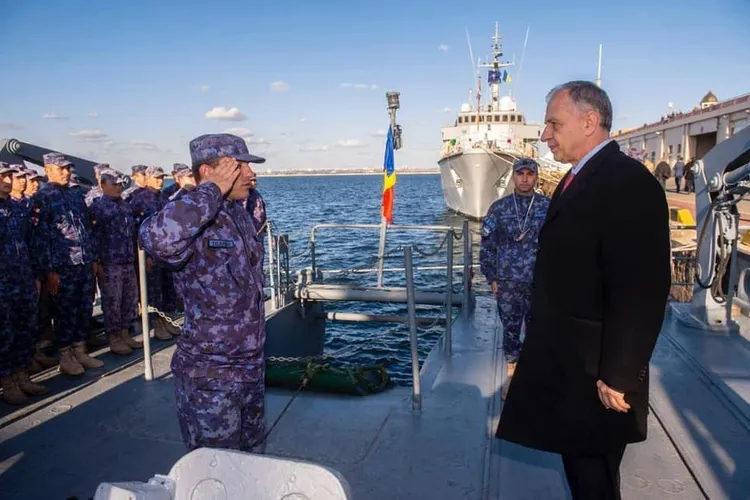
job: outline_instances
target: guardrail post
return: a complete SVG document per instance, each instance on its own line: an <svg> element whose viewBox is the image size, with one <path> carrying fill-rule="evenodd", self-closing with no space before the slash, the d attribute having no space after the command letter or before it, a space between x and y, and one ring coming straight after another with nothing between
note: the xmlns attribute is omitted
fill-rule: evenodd
<svg viewBox="0 0 750 500"><path fill-rule="evenodd" d="M406 274L406 281L409 329L410 334L411 354L413 384L412 397L412 411L421 412L421 393L418 351L418 345L415 304L414 291L413 270L412 255L412 246L406 246L404 250Z"/></svg>
<svg viewBox="0 0 750 500"><path fill-rule="evenodd" d="M149 314L146 269L146 257L145 252L139 245L138 252L139 282L140 292L141 314L141 324L143 343L144 365L144 376L146 381L153 381L153 368L151 356L150 335Z"/></svg>
<svg viewBox="0 0 750 500"><path fill-rule="evenodd" d="M453 251L454 231L450 230L447 234L447 269L446 292L446 322L444 344L444 350L447 355L451 355L452 351L452 296L453 274Z"/></svg>
<svg viewBox="0 0 750 500"><path fill-rule="evenodd" d="M268 245L268 271L272 298L272 304L274 309L278 309L277 295L275 285L275 275L276 273L274 263L275 259L274 240L270 226L267 225Z"/></svg>
<svg viewBox="0 0 750 500"><path fill-rule="evenodd" d="M462 229L463 239L463 289L464 297L462 309L462 314L464 319L468 319L471 306L471 295L472 249L471 233L470 232L468 220L464 220Z"/></svg>

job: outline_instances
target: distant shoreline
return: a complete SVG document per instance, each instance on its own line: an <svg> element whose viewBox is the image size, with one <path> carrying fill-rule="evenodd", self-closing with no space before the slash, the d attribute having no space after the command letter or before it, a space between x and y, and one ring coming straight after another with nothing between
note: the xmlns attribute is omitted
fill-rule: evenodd
<svg viewBox="0 0 750 500"><path fill-rule="evenodd" d="M307 172L303 172L283 173L279 172L267 173L257 173L258 177L315 177L338 176L382 176L384 172L327 172L323 173ZM396 171L397 176L416 175L439 175L439 171L435 170L435 171L414 172L404 171L400 172Z"/></svg>

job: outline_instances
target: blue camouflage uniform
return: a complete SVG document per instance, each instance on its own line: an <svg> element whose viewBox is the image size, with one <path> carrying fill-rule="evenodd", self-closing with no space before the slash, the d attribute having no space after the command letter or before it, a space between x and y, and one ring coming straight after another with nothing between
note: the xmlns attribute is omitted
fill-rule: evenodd
<svg viewBox="0 0 750 500"><path fill-rule="evenodd" d="M146 188L137 186L134 181L133 184L128 188L124 190L121 196L123 200L128 200L135 193ZM139 173L145 173L148 167L145 165L139 164L131 167L131 177Z"/></svg>
<svg viewBox="0 0 750 500"><path fill-rule="evenodd" d="M26 206L9 198L4 199L0 198L0 376L6 377L26 369L31 361L37 329L37 307L38 295L35 284L35 275L29 256L30 227L29 212ZM4 174L11 173L16 170L16 166L9 167L6 163L0 162L0 173Z"/></svg>
<svg viewBox="0 0 750 500"><path fill-rule="evenodd" d="M265 321L260 244L257 240L253 221L241 204L224 199L216 183L206 182L168 204L162 211L144 221L140 229L141 242L146 250L179 269L174 273L185 303L185 323L172 361L179 421L184 441L190 450L204 446L259 451L265 431L264 388L264 367ZM193 165L222 157L232 157L240 161L260 162L264 159L249 154L244 139L228 134L200 136L189 143Z"/></svg>
<svg viewBox="0 0 750 500"><path fill-rule="evenodd" d="M245 208L251 216L257 232L260 233L267 220L265 201L257 189L251 189L248 198L242 202Z"/></svg>
<svg viewBox="0 0 750 500"><path fill-rule="evenodd" d="M503 327L503 349L506 362L513 363L517 361L521 347L521 333L522 323L528 320L530 308L532 279L537 250L539 233L544 222L550 199L535 192L532 196L521 196L515 192L494 202L482 222L480 257L480 268L489 283L496 281L498 285L497 302L498 310ZM521 159L514 162L514 172L526 168L536 173L538 169L536 162L530 159Z"/></svg>
<svg viewBox="0 0 750 500"><path fill-rule="evenodd" d="M85 202L88 207L90 207L94 200L104 195L100 185L96 185L89 190L86 194L85 198ZM109 164L96 164L94 168L97 178L100 178L102 172L106 170L110 170Z"/></svg>
<svg viewBox="0 0 750 500"><path fill-rule="evenodd" d="M147 187L135 190L128 200L137 228L148 217L159 211L164 207L166 200L162 192ZM165 301L164 289L166 269L151 252L147 252L148 256L152 258L152 270L146 276L149 304L158 309L165 312L169 309ZM164 176L164 170L160 167L148 167L146 173L149 177Z"/></svg>
<svg viewBox="0 0 750 500"><path fill-rule="evenodd" d="M164 282L163 293L166 306L177 312L184 311L184 305L171 271L166 270L164 274ZM179 200L188 190L181 188L177 182L161 191L168 201ZM181 176L192 175L192 169L185 164L179 163L174 163L172 174L176 182Z"/></svg>
<svg viewBox="0 0 750 500"><path fill-rule="evenodd" d="M50 272L58 273L60 280L58 293L50 296L56 335L61 348L71 344L85 341L89 333L93 304L91 298L94 292L93 264L97 257L88 212L82 192L73 187L48 183L32 198L32 255L40 276L44 281ZM44 164L54 164L62 167L72 165L62 155L55 153L44 154Z"/></svg>
<svg viewBox="0 0 750 500"><path fill-rule="evenodd" d="M136 256L134 243L136 236L136 224L130 207L127 202L118 197L102 196L94 200L89 209L97 248L98 261L103 269L103 275L99 281L102 295L102 305L106 333L110 337L119 337L137 317L138 292L135 268ZM113 171L106 171L101 174L101 179L113 182L124 181Z"/></svg>

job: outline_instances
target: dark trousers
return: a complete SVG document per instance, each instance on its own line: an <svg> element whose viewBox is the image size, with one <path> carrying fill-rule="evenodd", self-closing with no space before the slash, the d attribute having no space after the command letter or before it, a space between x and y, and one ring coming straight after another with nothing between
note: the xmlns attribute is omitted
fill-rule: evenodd
<svg viewBox="0 0 750 500"><path fill-rule="evenodd" d="M563 454L562 459L567 480L574 500L620 500L620 466L625 450L625 444L623 447L605 454L593 455L585 455Z"/></svg>

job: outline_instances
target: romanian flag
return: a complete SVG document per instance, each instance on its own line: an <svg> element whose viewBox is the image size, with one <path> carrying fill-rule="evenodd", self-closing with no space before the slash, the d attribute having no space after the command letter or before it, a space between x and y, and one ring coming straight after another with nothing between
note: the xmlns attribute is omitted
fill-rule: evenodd
<svg viewBox="0 0 750 500"><path fill-rule="evenodd" d="M389 127L387 135L384 162L384 179L382 203L382 216L388 224L392 224L393 218L393 212L394 190L396 182L396 178L394 158L393 129Z"/></svg>

